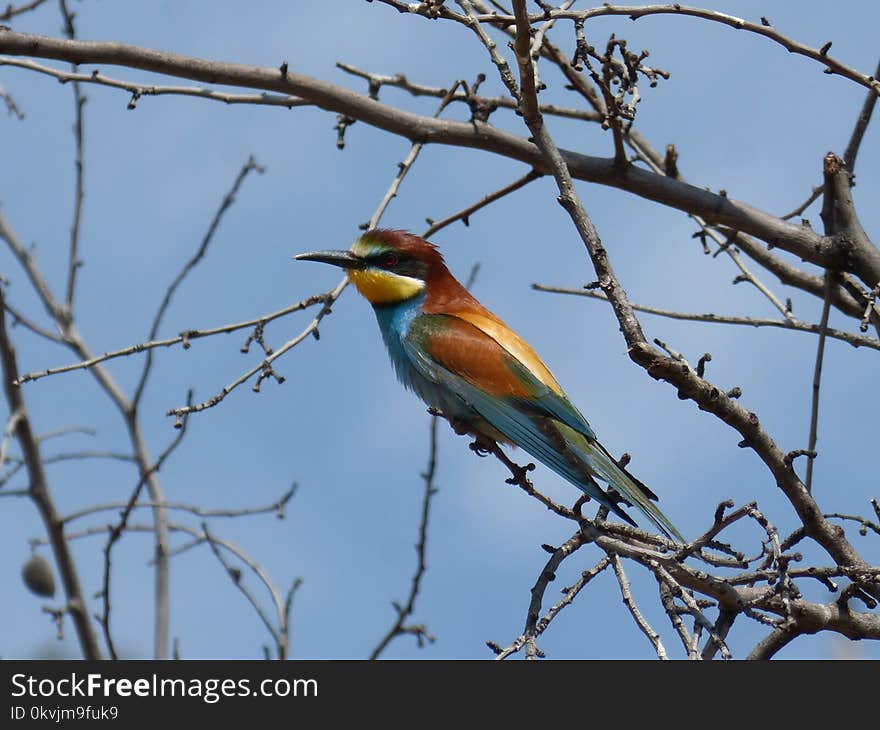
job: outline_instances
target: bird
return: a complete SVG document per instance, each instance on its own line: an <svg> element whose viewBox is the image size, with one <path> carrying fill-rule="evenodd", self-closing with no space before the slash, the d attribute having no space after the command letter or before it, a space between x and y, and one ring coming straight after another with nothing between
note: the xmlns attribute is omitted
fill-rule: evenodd
<svg viewBox="0 0 880 730"><path fill-rule="evenodd" d="M437 246L408 231L376 228L363 232L349 250L329 250L298 254L295 259L330 264L344 269L350 282L373 307L386 348L399 380L433 410L444 416L457 432L474 435L476 450L489 451L498 443L518 446L632 526L638 526L606 488L614 489L627 506L635 506L668 538L684 544L683 536L655 504L659 497L618 463L599 441L591 425L573 404L535 349L483 305L449 271Z"/></svg>

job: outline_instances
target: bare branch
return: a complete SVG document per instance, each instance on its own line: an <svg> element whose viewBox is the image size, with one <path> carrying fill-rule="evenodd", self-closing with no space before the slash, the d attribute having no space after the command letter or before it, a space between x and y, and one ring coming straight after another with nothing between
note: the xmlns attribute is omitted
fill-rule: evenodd
<svg viewBox="0 0 880 730"><path fill-rule="evenodd" d="M75 186L73 219L71 225L65 306L68 312L72 313L77 272L82 263L79 259L79 241L82 207L84 195L83 170L84 163L83 150L83 108L86 102L86 97L82 94L80 83L74 79L72 84L75 107L75 120L73 128L76 148L75 159ZM68 9L67 0L58 0L64 21L64 31L67 38L73 40L76 35L73 21L75 15ZM71 64L73 74L77 72L77 64Z"/></svg>
<svg viewBox="0 0 880 730"><path fill-rule="evenodd" d="M311 334L317 338L319 337L318 327L323 318L332 311L332 306L348 285L349 281L345 275L334 289L323 295L324 306L308 326L295 337L284 344L277 351L269 352L264 360L232 382L211 398L199 404L180 407L168 411L167 415L176 417L175 425L178 426L184 416L216 406L231 392L259 372L260 374L252 390L258 392L263 379L272 376L280 383L284 383L284 378L278 375L271 366L274 361L296 346ZM424 145L422 142L415 142L405 160L398 165L398 171L366 227L375 228L393 198L397 195L400 185L417 158ZM448 106L457 86L456 84L442 100L435 113L435 119Z"/></svg>
<svg viewBox="0 0 880 730"><path fill-rule="evenodd" d="M419 531L419 539L416 545L417 567L411 581L411 586L407 601L404 605L393 602L397 617L394 623L370 654L370 660L377 660L394 638L407 633L413 634L421 648L425 640L433 642L434 638L423 625L407 625L407 621L414 612L416 602L421 586L421 581L426 569L426 556L427 534L432 496L439 490L433 485L436 471L438 415L432 413L430 421L429 455L427 469L422 475L425 485L425 491L423 496Z"/></svg>
<svg viewBox="0 0 880 730"><path fill-rule="evenodd" d="M66 72L28 60L23 60L0 55L0 66L16 67L29 70L55 78L64 83L70 82L94 84L123 90L132 94L127 106L129 110L137 109L137 103L142 97L171 95L196 97L220 102L230 105L244 104L283 107L289 109L305 106L311 106L310 102L294 95L261 93L257 94L236 94L217 91L209 88L182 86L143 85L109 77L96 70L89 74Z"/></svg>
<svg viewBox="0 0 880 730"><path fill-rule="evenodd" d="M877 100L877 95L876 90L869 90L861 109L843 157L845 164L850 173L854 174L856 160L860 146L874 110ZM880 61L874 74L875 79L880 78Z"/></svg>
<svg viewBox="0 0 880 730"><path fill-rule="evenodd" d="M477 202L437 222L427 218L429 226L421 236L426 239L456 221L461 220L465 225L469 225L469 219L472 214L541 177L542 173L530 169L529 172L505 186L487 195Z"/></svg>
<svg viewBox="0 0 880 730"><path fill-rule="evenodd" d="M27 467L30 484L30 495L42 518L50 539L56 563L61 575L67 601L67 610L72 616L84 657L91 659L100 659L100 653L80 584L76 567L64 531L64 526L56 509L44 469L37 439L32 430L21 390L14 383L18 376L18 369L14 347L8 336L6 325L4 293L0 286L0 359L3 371L4 388L10 411L16 415L14 429Z"/></svg>
<svg viewBox="0 0 880 730"><path fill-rule="evenodd" d="M0 87L0 97L6 106L8 114L22 121L25 117L25 113L21 109L11 94L6 91L1 85Z"/></svg>
<svg viewBox="0 0 880 730"><path fill-rule="evenodd" d="M570 605L585 586L610 565L610 558L606 555L590 569L583 571L579 579L571 586L563 589L563 598L553 605L541 619L537 621L534 630L535 637L541 635L548 627L561 610ZM495 659L502 660L519 651L526 643L526 635L521 635L511 645L504 649L498 648Z"/></svg>
<svg viewBox="0 0 880 730"><path fill-rule="evenodd" d="M276 644L279 659L285 658L285 648L283 648L283 638L279 631L269 618L259 602L242 580L241 571L230 564L225 557L220 549L219 541L211 535L206 522L202 522L202 530L204 538L234 584L245 597L259 617ZM278 595L273 585L267 578L264 582L270 589L270 594L277 610L278 617L283 621L284 612Z"/></svg>
<svg viewBox="0 0 880 730"><path fill-rule="evenodd" d="M297 94L327 110L346 114L371 125L418 141L456 145L482 149L525 162L543 171L548 169L543 156L529 140L504 132L485 123L438 120L393 108L337 86L288 71L283 76L277 69L209 61L111 42L77 41L35 36L4 30L0 32L0 52L65 60L78 63L110 63L204 81ZM753 235L821 266L828 265L833 245L813 231L786 222L744 204L668 177L637 168L627 168L624 174L612 161L565 151L560 153L573 177L624 189L651 200L701 216L710 224L719 224ZM861 270L854 271L871 288L877 280L866 281Z"/></svg>
<svg viewBox="0 0 880 730"><path fill-rule="evenodd" d="M155 340L161 323L174 295L191 271L197 266L204 256L222 219L224 214L233 204L242 184L250 172L255 171L262 174L265 168L257 163L251 155L239 171L231 188L224 197L208 228L197 250L184 265L167 289L154 318L148 337L150 341ZM150 374L153 361L153 352L151 348L147 354L140 378L135 390L132 400L133 406L137 408Z"/></svg>
<svg viewBox="0 0 880 730"><path fill-rule="evenodd" d="M347 73L360 77L368 81L371 98L377 99L379 90L384 86L395 87L407 92L416 97L427 96L442 98L450 92L446 88L433 87L412 82L403 74L385 75L365 71L346 63L337 62L336 66ZM450 101L468 104L472 108L479 107L483 116L499 108L516 110L516 102L507 97L485 97L463 91L455 91ZM542 104L540 107L543 114L584 121L601 122L603 117L597 113L587 110L550 104Z"/></svg>
<svg viewBox="0 0 880 730"><path fill-rule="evenodd" d="M694 638L690 635L681 618L681 614L674 602L673 593L668 585L657 576L658 588L662 604L673 627L677 631L689 660L698 660L701 658L697 650Z"/></svg>
<svg viewBox="0 0 880 730"><path fill-rule="evenodd" d="M47 1L45 0L30 0L30 2L23 3L22 5L15 7L9 4L4 11L0 12L0 21L7 21L18 15L26 13L34 10Z"/></svg>
<svg viewBox="0 0 880 730"><path fill-rule="evenodd" d="M829 55L830 42L819 48L807 46L779 32L771 24L755 23L727 14L707 9L685 6L677 3L663 5L625 6L606 5L581 11L555 9L547 13L535 14L522 18L526 26L553 19L585 20L596 17L612 15L626 15L633 21L649 15L668 14L696 17L760 35L780 45L790 53L807 57L825 66L825 73L839 75L880 94L880 80L851 68ZM514 16L498 14L475 16L474 21L506 26L520 19L516 12Z"/></svg>
<svg viewBox="0 0 880 730"><path fill-rule="evenodd" d="M523 103L524 117L535 140L551 168L560 193L558 200L569 214L589 253L598 277L599 284L611 303L629 350L630 357L653 377L667 380L678 389L680 397L694 400L702 409L712 413L742 434L743 444L751 447L763 460L794 507L808 532L840 564L864 567L867 563L839 530L821 516L821 512L789 464L784 461L785 454L762 427L756 414L745 409L734 399L701 377L683 360L664 356L648 344L634 311L610 264L607 253L573 186L569 170L545 126L535 104L534 81L528 56L528 26L524 0L515 0L514 8L517 19L517 36L515 48L523 85Z"/></svg>
<svg viewBox="0 0 880 730"><path fill-rule="evenodd" d="M168 616L168 562L170 551L168 540L168 519L164 496L154 477L164 463L179 446L185 435L185 423L153 465L146 466L146 452L135 421L131 419L128 423L134 423L134 441L140 477L121 513L117 525L107 525L108 537L103 550L102 612L98 617L110 655L113 659L118 659L110 628L111 604L112 550L127 528L129 518L139 499L144 484L148 484L152 499L150 506L153 512L156 537L155 562L156 568L156 634L154 638L154 648L156 656L163 656L167 653Z"/></svg>
<svg viewBox="0 0 880 730"><path fill-rule="evenodd" d="M6 309L12 317L12 327L20 324L35 334L46 339L59 344L64 344L63 338L57 334L53 333L41 326L37 324L6 302Z"/></svg>
<svg viewBox="0 0 880 730"><path fill-rule="evenodd" d="M276 501L267 505L255 507L247 507L232 509L211 509L202 507L198 505L170 502L164 503L164 507L169 510L184 511L199 517L219 517L232 518L273 513L279 518L284 518L286 505L295 494L297 487L295 482L290 489ZM150 502L138 501L134 503L130 502L94 505L71 513L62 518L63 523L69 523L81 518L94 514L106 511L123 510L131 510L143 508L152 508L158 505Z"/></svg>
<svg viewBox="0 0 880 730"><path fill-rule="evenodd" d="M107 360L127 356L160 347L169 347L181 343L186 350L193 340L253 327L261 329L270 322L294 312L309 308L317 304L326 304L329 294L324 293L309 297L275 312L253 319L209 329L186 330L177 337L142 343L106 353L84 361L23 375L17 384L21 384L39 379L51 375L90 368Z"/></svg>
<svg viewBox="0 0 880 730"><path fill-rule="evenodd" d="M722 324L729 324L756 327L774 327L818 334L822 331L821 324L806 323L796 318L790 319L767 319L707 313L702 314L676 311L639 304L630 303L634 310L678 320ZM866 347L872 349L880 349L880 340L831 328L826 328L825 335L848 343L855 347ZM532 283L532 288L538 291L579 296L608 302L607 296L602 293L591 290L556 287Z"/></svg>
<svg viewBox="0 0 880 730"><path fill-rule="evenodd" d="M796 632L789 629L778 628L775 629L757 644L752 650L746 658L750 660L769 660L780 650L793 640L797 636Z"/></svg>
<svg viewBox="0 0 880 730"><path fill-rule="evenodd" d="M630 584L619 557L616 553L610 553L610 559L620 588L623 601L640 630L644 633L651 643L659 660L667 660L668 658L660 636L647 622L639 609L632 596Z"/></svg>
<svg viewBox="0 0 880 730"><path fill-rule="evenodd" d="M830 308L831 293L836 285L835 276L829 269L826 273L826 294L823 305L814 371L812 386L811 411L808 445L807 449L808 453L815 455L818 433L818 424L819 402L822 369ZM811 456L807 461L805 484L807 492L812 492L812 481L815 456Z"/></svg>
<svg viewBox="0 0 880 730"><path fill-rule="evenodd" d="M784 220L788 220L799 216L817 200L822 195L823 185L814 187L807 199L789 213L780 217ZM870 91L869 95L874 96Z"/></svg>
<svg viewBox="0 0 880 730"><path fill-rule="evenodd" d="M581 547L584 542L579 532L554 551L531 590L531 598L523 634L527 659L536 659L541 655L536 643L536 639L539 633L537 626L544 594L550 582L555 580L557 570L562 561Z"/></svg>

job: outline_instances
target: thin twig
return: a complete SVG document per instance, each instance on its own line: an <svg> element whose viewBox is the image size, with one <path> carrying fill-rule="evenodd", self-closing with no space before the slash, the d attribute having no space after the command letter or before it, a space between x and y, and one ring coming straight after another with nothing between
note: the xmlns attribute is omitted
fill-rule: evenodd
<svg viewBox="0 0 880 730"><path fill-rule="evenodd" d="M89 74L71 73L52 68L27 59L19 59L0 55L0 66L16 67L32 71L58 79L62 83L89 83L123 90L132 94L127 108L133 111L142 97L171 95L196 97L204 99L217 101L230 105L240 104L292 108L312 105L312 103L297 96L265 93L243 94L226 93L203 87L144 85L108 77L96 70Z"/></svg>
<svg viewBox="0 0 880 730"><path fill-rule="evenodd" d="M261 381L272 375L280 384L285 380L272 369L273 362L311 335L318 337L318 327L324 317L332 311L332 307L349 283L348 277L344 276L334 289L324 294L324 306L310 324L295 337L282 345L278 350L267 354L266 358L225 387L211 398L196 405L189 405L172 409L167 412L167 416L176 416L176 426L184 416L211 408L219 404L234 390L258 373L261 373L253 389L258 392ZM390 203L396 196L400 186L407 173L414 163L423 147L423 143L416 142L412 146L406 159L398 165L398 171L367 225L367 229L377 227L382 216ZM446 108L457 86L454 86L442 101L435 113L435 118Z"/></svg>
<svg viewBox="0 0 880 730"><path fill-rule="evenodd" d="M829 317L831 292L836 284L836 278L830 269L826 273L826 294L823 305L814 371L812 386L811 410L809 436L807 451L811 454L816 454L816 445L818 434L819 401L822 370L828 321ZM805 486L808 493L812 493L812 484L814 456L807 459Z"/></svg>
<svg viewBox="0 0 880 730"><path fill-rule="evenodd" d="M578 531L577 533L555 550L541 572L531 590L531 596L523 634L526 650L526 658L530 660L536 659L542 655L536 644L536 639L539 634L537 626L544 594L550 582L555 580L557 570L562 561L578 550L585 542L582 532Z"/></svg>
<svg viewBox="0 0 880 730"><path fill-rule="evenodd" d="M822 195L823 190L823 186L819 185L812 189L811 193L805 201L787 214L781 217L782 220L787 220L799 216Z"/></svg>
<svg viewBox="0 0 880 730"><path fill-rule="evenodd" d="M84 161L83 108L87 99L82 93L79 81L74 80L72 84L75 106L75 119L73 129L76 143L74 211L70 234L70 242L65 303L68 315L72 313L77 272L81 265L79 258L79 241L83 200L85 195L83 178L84 172ZM64 20L64 33L72 41L76 36L73 13L68 9L67 0L58 0ZM73 62L70 67L75 75L79 66Z"/></svg>
<svg viewBox="0 0 880 730"><path fill-rule="evenodd" d="M232 518L273 513L280 518L284 517L286 505L295 494L298 485L293 484L291 488L275 502L264 506L220 509L210 509L196 505L171 502L165 502L164 507L169 510L184 511L199 517L219 517ZM113 503L90 506L65 515L61 520L65 523L69 523L81 518L101 512L128 509L152 508L157 505L150 502L138 501L136 502Z"/></svg>
<svg viewBox="0 0 880 730"><path fill-rule="evenodd" d="M6 309L12 316L12 327L20 324L32 332L50 341L60 344L65 344L64 339L59 335L52 332L37 324L6 302Z"/></svg>
<svg viewBox="0 0 880 730"><path fill-rule="evenodd" d="M262 174L265 168L257 163L251 155L239 171L230 189L223 198L197 250L184 265L167 289L155 315L148 337L150 341L155 340L161 323L174 295L189 274L202 260L225 213L233 204L243 182L252 171ZM135 409L139 403L148 380L153 362L153 352L151 348L147 353L143 368L132 401Z"/></svg>
<svg viewBox="0 0 880 730"><path fill-rule="evenodd" d="M25 247L0 211L0 235L26 274L42 304L57 326L64 342L81 360L89 360L94 357L74 323L70 310L57 299L42 274L31 251ZM152 471L152 463L135 409L111 374L100 364L89 370L99 385L120 413L126 428L138 466L139 473L146 477L151 499L158 506L164 501L164 494L161 486ZM167 513L160 506L154 508L156 560L155 585L156 626L154 640L154 654L156 658L167 658L170 643L169 628L169 574L166 556L168 549ZM0 28L0 36L7 32Z"/></svg>
<svg viewBox="0 0 880 730"><path fill-rule="evenodd" d="M160 347L170 347L176 344L183 344L184 348L188 348L193 340L231 332L251 327L262 328L269 323L288 314L306 309L318 304L326 304L330 293L322 293L310 297L269 314L253 319L209 329L194 329L186 330L176 337L137 344L97 356L87 360L23 375L17 384L21 384L52 375L83 369L88 369L110 359L127 356Z"/></svg>
<svg viewBox="0 0 880 730"><path fill-rule="evenodd" d="M690 313L631 303L632 308L638 311L673 319L708 323L742 325L754 327L774 327L817 334L821 335L822 329L821 324L806 323L798 319L768 319L729 315L721 315L710 313ZM880 350L880 340L875 338L826 327L825 332L826 336L846 342L855 347L864 347ZM607 296L600 292L591 290L556 287L533 283L532 288L538 291L580 296L608 302Z"/></svg>
<svg viewBox="0 0 880 730"><path fill-rule="evenodd" d="M300 333L273 352L255 366L237 378L212 397L198 404L183 406L169 410L166 415L176 417L175 426L179 427L184 416L211 408L219 404L234 390L259 372L264 376L271 375L283 383L283 378L275 373L270 364L298 345L310 335L314 335L318 331L318 327L323 318L332 311L332 306L344 290L348 284L347 276L342 278L335 288L321 296L324 303L323 307L313 320ZM259 387L254 385L255 391Z"/></svg>
<svg viewBox="0 0 880 730"><path fill-rule="evenodd" d="M874 110L877 100L878 95L874 89L867 91L865 100L861 109L843 157L846 166L850 173L854 175L856 161L860 146ZM880 78L880 61L874 74L875 79Z"/></svg>
<svg viewBox="0 0 880 730"><path fill-rule="evenodd" d="M660 636L647 622L633 599L630 584L624 570L619 556L615 553L611 553L609 557L620 588L623 601L627 607L640 630L644 633L651 643L659 660L669 660Z"/></svg>
<svg viewBox="0 0 880 730"><path fill-rule="evenodd" d="M469 225L469 219L472 214L494 202L523 187L529 183L541 177L542 173L530 169L529 172L497 190L490 193L475 203L439 221L428 220L429 226L422 234L422 238L429 238L435 233L458 220L464 221L465 226Z"/></svg>
<svg viewBox="0 0 880 730"><path fill-rule="evenodd" d="M19 120L24 120L26 115L25 114L12 95L1 86L0 87L0 96L6 107L8 115L14 116Z"/></svg>
<svg viewBox="0 0 880 730"><path fill-rule="evenodd" d="M378 659L394 638L407 633L415 635L419 646L423 645L424 641L433 642L434 638L423 625L407 625L407 621L414 611L416 602L421 586L421 582L427 567L426 560L427 535L432 497L438 490L434 485L437 462L437 444L438 416L432 413L430 421L429 452L427 470L421 474L425 487L421 511L418 543L416 544L417 566L411 581L410 591L406 602L403 606L394 601L393 606L397 615L396 619L390 628L372 651L369 658L373 660Z"/></svg>
<svg viewBox="0 0 880 730"><path fill-rule="evenodd" d="M290 72L282 76L277 67L259 67L209 61L119 43L75 41L4 31L0 35L0 52L88 63L110 63L202 81L301 94L305 98L314 99L326 110L346 114L363 122L411 139L427 139L434 143L472 147L526 162L543 170L549 169L539 149L526 138L517 136L484 123L441 120L400 110L331 84ZM648 199L704 216L713 224L720 224L758 237L820 266L828 266L833 250L832 244L813 231L780 220L749 206L666 176L639 169L627 169L625 176L607 160L565 151L560 153L575 177L621 188ZM859 260L851 267L861 276L863 266ZM869 276L872 287L880 278Z"/></svg>
<svg viewBox="0 0 880 730"><path fill-rule="evenodd" d="M224 568L233 583L245 597L259 617L276 644L279 659L284 658L282 648L282 638L278 630L269 618L260 603L242 580L241 571L231 565L227 560L220 549L220 542L210 532L206 522L201 522L202 532L213 553ZM283 609L281 605L280 598L271 583L265 583L272 587L269 589L279 617L283 615Z"/></svg>
<svg viewBox="0 0 880 730"><path fill-rule="evenodd" d="M395 87L405 91L416 97L423 96L442 98L449 93L449 89L429 86L412 82L403 74L385 75L365 71L347 63L337 62L336 66L346 72L369 81L371 94L383 86ZM471 105L477 103L490 109L501 108L514 110L517 105L510 98L501 96L495 97L477 97L464 91L456 91L453 95L451 101ZM550 104L541 104L541 112L548 115L593 122L601 122L601 115L587 110Z"/></svg>
<svg viewBox="0 0 880 730"><path fill-rule="evenodd" d="M837 74L880 94L880 80L856 70L829 55L830 42L818 48L805 45L779 32L771 24L755 23L721 12L673 3L662 5L626 6L604 5L581 11L553 9L549 12L522 16L515 12L511 15L499 14L472 16L474 22L507 25L521 20L526 26L543 22L549 19L587 20L592 18L611 15L624 15L635 21L648 15L668 14L696 17L762 36L782 46L790 53L806 57L823 65L825 73Z"/></svg>
<svg viewBox="0 0 880 730"><path fill-rule="evenodd" d="M143 486L154 482L153 477L181 443L186 432L185 423L154 464L143 470L143 452L137 458L140 471L140 477L121 513L119 521L116 525L108 525L108 538L103 550L102 611L98 619L103 631L108 650L112 658L118 658L110 629L111 600L112 552L116 542L121 538L128 525L129 518L139 499ZM155 643L155 654L161 654L168 648L160 641L166 635L167 609L168 594L162 584L167 576L169 555L170 551L167 539L167 515L164 496L160 491L156 500L156 489L151 489L151 505L156 526L157 542L155 562L157 571L157 627ZM165 533L164 539L160 538L159 533Z"/></svg>
<svg viewBox="0 0 880 730"><path fill-rule="evenodd" d="M534 630L535 637L540 636L550 625L559 612L571 604L583 588L610 565L610 558L606 555L588 570L583 571L579 579L572 585L563 590L563 598L551 607L544 616L537 621ZM525 645L526 639L525 635L522 635L506 648L496 652L496 660L502 660L517 652Z"/></svg>
<svg viewBox="0 0 880 730"><path fill-rule="evenodd" d="M672 591L668 585L657 577L658 588L661 602L673 627L679 636L689 660L701 660L700 654L697 651L693 638L689 633L682 620L680 612L675 605Z"/></svg>
<svg viewBox="0 0 880 730"><path fill-rule="evenodd" d="M36 9L41 5L47 1L45 0L31 0L31 1L16 7L9 4L4 11L0 12L0 21L7 21L18 15L26 13Z"/></svg>

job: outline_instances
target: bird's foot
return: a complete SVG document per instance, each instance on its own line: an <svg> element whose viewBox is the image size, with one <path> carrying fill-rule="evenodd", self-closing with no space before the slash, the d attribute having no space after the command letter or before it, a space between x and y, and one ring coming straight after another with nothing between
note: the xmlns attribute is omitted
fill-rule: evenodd
<svg viewBox="0 0 880 730"><path fill-rule="evenodd" d="M473 434L474 436L474 440L469 446L478 456L485 457L493 453L497 450L497 446L496 442L483 435Z"/></svg>

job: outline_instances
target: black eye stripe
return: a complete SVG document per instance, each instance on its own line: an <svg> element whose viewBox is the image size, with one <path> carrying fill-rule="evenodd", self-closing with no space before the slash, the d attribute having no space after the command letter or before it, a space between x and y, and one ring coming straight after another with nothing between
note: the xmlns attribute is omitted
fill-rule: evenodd
<svg viewBox="0 0 880 730"><path fill-rule="evenodd" d="M378 268L388 269L392 269L407 261L406 257L402 257L397 253L393 251L386 251L371 255L366 258L369 264Z"/></svg>
<svg viewBox="0 0 880 730"><path fill-rule="evenodd" d="M397 251L384 251L367 256L366 260L369 266L400 275L425 280L427 275L427 266L424 262Z"/></svg>

